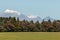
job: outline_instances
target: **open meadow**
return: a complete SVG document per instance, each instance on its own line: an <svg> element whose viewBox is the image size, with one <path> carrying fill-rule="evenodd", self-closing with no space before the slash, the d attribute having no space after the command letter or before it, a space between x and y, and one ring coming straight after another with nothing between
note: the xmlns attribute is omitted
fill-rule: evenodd
<svg viewBox="0 0 60 40"><path fill-rule="evenodd" d="M0 40L60 40L60 32L1 32L0 35Z"/></svg>

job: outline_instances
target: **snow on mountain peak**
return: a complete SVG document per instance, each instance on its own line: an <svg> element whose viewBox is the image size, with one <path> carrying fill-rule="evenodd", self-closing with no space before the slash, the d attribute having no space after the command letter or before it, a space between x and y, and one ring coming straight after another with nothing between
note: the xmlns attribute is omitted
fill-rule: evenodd
<svg viewBox="0 0 60 40"><path fill-rule="evenodd" d="M7 9L3 12L8 13L14 13L18 15L20 15L20 12L14 10L8 9Z"/></svg>
<svg viewBox="0 0 60 40"><path fill-rule="evenodd" d="M30 18L37 18L37 16L35 16L34 16L31 15L26 17Z"/></svg>

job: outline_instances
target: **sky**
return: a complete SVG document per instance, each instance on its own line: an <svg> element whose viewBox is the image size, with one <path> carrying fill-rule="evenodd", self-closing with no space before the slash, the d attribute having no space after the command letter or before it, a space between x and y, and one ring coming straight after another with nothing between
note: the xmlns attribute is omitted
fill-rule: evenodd
<svg viewBox="0 0 60 40"><path fill-rule="evenodd" d="M21 13L26 14L24 15L28 15L41 16L39 17L43 18L47 16L49 16L55 19L60 19L60 0L0 0L0 12L2 12L7 9L10 9L18 11Z"/></svg>

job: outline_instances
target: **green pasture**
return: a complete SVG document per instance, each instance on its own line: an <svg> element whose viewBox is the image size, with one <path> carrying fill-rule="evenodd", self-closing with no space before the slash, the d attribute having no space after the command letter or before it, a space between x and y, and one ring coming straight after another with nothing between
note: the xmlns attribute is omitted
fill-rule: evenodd
<svg viewBox="0 0 60 40"><path fill-rule="evenodd" d="M0 40L60 40L60 32L0 32Z"/></svg>

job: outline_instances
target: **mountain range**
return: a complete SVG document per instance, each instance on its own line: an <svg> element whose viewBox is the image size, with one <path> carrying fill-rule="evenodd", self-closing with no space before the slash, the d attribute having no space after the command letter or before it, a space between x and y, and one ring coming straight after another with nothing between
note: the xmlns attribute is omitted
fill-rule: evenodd
<svg viewBox="0 0 60 40"><path fill-rule="evenodd" d="M33 15L27 16L19 12L14 10L6 9L4 12L0 13L0 17L7 17L11 16L12 17L17 17L15 18L19 17L19 21L20 19L21 21L25 19L26 20L30 21L33 20L34 22L39 21L40 22L44 19L46 21L50 19L52 21L56 19L54 19L49 16L42 19L38 16L31 16Z"/></svg>

